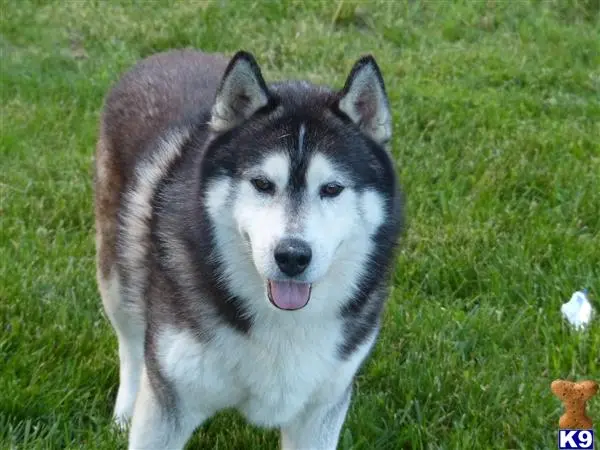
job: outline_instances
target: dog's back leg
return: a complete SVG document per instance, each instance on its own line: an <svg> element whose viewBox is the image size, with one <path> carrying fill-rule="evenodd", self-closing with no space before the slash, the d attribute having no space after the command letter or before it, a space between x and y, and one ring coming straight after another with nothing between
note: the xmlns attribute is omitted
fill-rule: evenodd
<svg viewBox="0 0 600 450"><path fill-rule="evenodd" d="M101 130L96 155L95 194L97 268L97 281L105 311L117 335L119 348L120 368L120 382L113 416L119 426L124 427L131 417L139 385L140 376L143 368L145 321L144 314L139 306L127 301L124 294L117 263L117 217L122 186L122 178L118 164L109 148L109 141Z"/></svg>

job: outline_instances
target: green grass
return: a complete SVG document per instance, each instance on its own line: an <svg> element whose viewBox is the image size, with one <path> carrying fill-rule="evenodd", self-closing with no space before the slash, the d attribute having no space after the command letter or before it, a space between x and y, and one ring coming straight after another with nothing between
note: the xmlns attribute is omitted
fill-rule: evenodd
<svg viewBox="0 0 600 450"><path fill-rule="evenodd" d="M561 320L559 307L574 291L587 286L596 301L600 296L600 21L598 0L442 2L234 2L111 2L2 0L0 8L1 91L0 258L0 449L112 449L125 446L126 438L109 426L118 379L116 340L102 310L95 284L91 168L98 118L104 94L120 73L142 57L164 49L191 46L230 54L242 47L255 53L268 79L297 76L340 87L354 60L363 52L374 52L385 76L395 120L394 154L407 196L408 229L398 259L394 288L380 341L357 380L354 399L342 435L340 449L410 449L555 448L560 405L548 389L553 378L600 378L600 319L583 333L572 332ZM236 413L222 412L198 431L188 448L243 449L277 448L277 433L248 427ZM589 412L600 428L600 396L590 401Z"/></svg>

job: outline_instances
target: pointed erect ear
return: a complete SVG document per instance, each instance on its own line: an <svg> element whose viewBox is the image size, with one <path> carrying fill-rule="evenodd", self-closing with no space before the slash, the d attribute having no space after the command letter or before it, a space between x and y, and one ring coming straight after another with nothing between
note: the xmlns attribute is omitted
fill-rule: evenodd
<svg viewBox="0 0 600 450"><path fill-rule="evenodd" d="M226 131L238 125L251 116L258 110L269 103L269 93L259 67L251 53L240 51L234 55L226 69L217 92L215 102L212 108L210 125L213 130L219 132Z"/></svg>
<svg viewBox="0 0 600 450"><path fill-rule="evenodd" d="M354 66L341 93L341 97L338 104L338 108L357 124L362 131L380 144L385 146L391 138L392 130L391 115L383 79L379 68L375 60L370 54L358 60Z"/></svg>

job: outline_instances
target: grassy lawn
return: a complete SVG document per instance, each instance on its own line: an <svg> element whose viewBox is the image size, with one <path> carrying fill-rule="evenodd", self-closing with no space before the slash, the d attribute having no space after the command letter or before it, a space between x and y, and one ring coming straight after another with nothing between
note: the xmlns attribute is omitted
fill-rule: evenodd
<svg viewBox="0 0 600 450"><path fill-rule="evenodd" d="M109 426L118 380L116 340L102 310L95 284L91 170L98 115L107 89L135 60L164 49L190 46L231 54L242 47L255 53L268 79L299 77L340 87L359 54L374 52L384 74L395 118L394 153L407 197L408 230L398 260L393 293L386 311L385 325L376 350L356 381L355 394L340 444L340 449L513 449L556 448L556 428L562 407L548 388L554 378L600 378L600 319L583 333L572 332L560 319L560 306L574 291L588 286L598 309L600 294L600 21L598 0L431 2L408 1L348 2L253 2L249 1L123 2L1 0L0 6L1 150L0 191L0 449L123 449L127 439ZM234 412L223 412L201 428L188 446L195 449L275 449L278 433L250 427ZM600 395L587 407L600 432Z"/></svg>

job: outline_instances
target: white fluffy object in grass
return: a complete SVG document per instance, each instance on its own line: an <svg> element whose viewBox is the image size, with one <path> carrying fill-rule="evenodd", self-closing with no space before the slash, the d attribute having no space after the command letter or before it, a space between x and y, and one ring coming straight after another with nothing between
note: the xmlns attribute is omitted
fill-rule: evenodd
<svg viewBox="0 0 600 450"><path fill-rule="evenodd" d="M569 301L561 306L561 311L563 315L567 320L575 329L580 330L584 329L590 323L593 313L593 308L587 297L587 290L579 291L574 293Z"/></svg>

